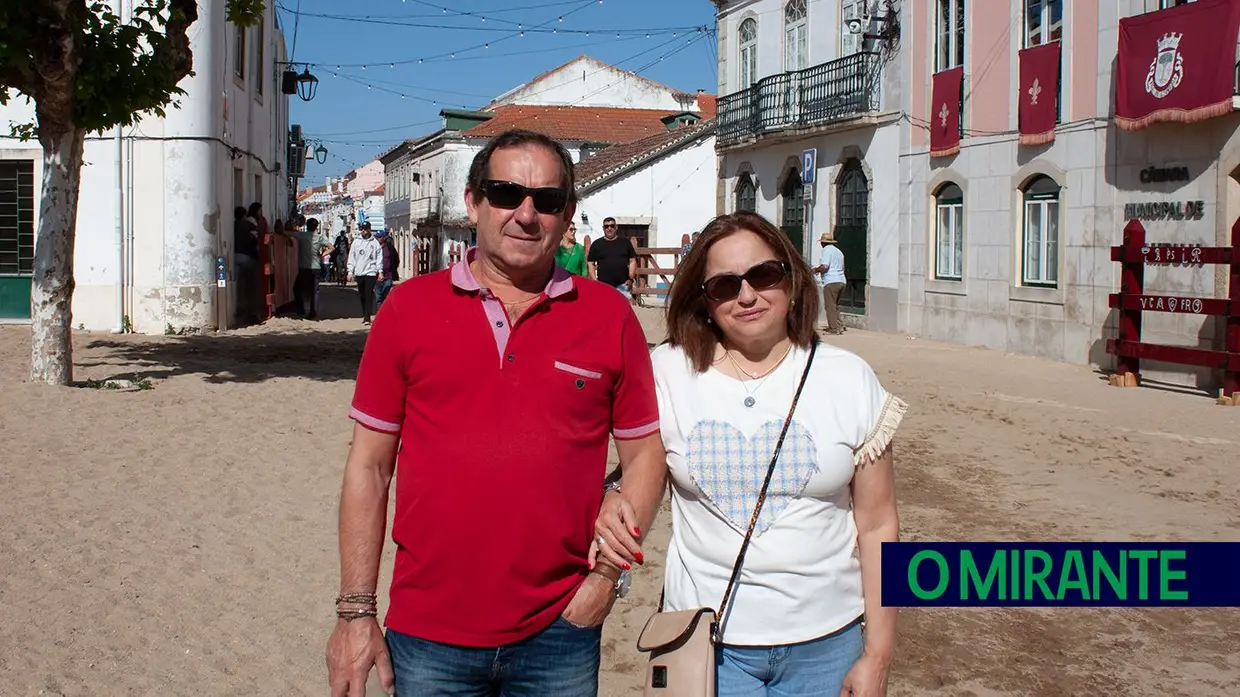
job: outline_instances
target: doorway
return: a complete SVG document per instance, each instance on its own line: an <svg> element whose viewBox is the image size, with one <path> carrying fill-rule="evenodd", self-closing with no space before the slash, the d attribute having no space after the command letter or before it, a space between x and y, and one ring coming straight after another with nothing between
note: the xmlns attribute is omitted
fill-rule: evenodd
<svg viewBox="0 0 1240 697"><path fill-rule="evenodd" d="M865 314L868 277L868 180L859 160L852 159L846 162L836 184L836 210L835 233L837 244L845 259L845 272L847 283L840 299L840 310L856 314Z"/></svg>
<svg viewBox="0 0 1240 697"><path fill-rule="evenodd" d="M803 253L804 247L804 227L805 211L804 188L799 172L791 168L786 175L781 191L783 202L783 212L781 229L792 243L793 247Z"/></svg>

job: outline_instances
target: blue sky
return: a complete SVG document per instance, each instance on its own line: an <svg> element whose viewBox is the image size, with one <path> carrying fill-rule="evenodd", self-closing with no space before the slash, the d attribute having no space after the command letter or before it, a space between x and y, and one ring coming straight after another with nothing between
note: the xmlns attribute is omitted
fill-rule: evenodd
<svg viewBox="0 0 1240 697"><path fill-rule="evenodd" d="M307 63L320 81L316 97L308 103L292 97L292 123L301 124L308 139L320 139L331 153L326 164L308 163L305 184L321 184L325 176L337 176L369 161L395 143L439 129L439 111L444 108L475 108L540 73L585 54L685 91L716 90L716 43L710 35L695 31L694 27L714 28L714 5L708 0L351 0L275 0L293 63Z"/></svg>

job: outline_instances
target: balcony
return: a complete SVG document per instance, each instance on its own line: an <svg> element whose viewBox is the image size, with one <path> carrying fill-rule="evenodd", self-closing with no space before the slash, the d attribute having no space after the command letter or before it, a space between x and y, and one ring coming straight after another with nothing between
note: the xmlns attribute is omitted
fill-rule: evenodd
<svg viewBox="0 0 1240 697"><path fill-rule="evenodd" d="M439 203L441 198L437 196L412 199L410 202L410 220L411 224L415 224L428 221L439 216L440 212Z"/></svg>
<svg viewBox="0 0 1240 697"><path fill-rule="evenodd" d="M878 110L881 61L877 52L861 52L799 71L776 74L762 79L747 89L719 98L717 141L723 147L741 143L775 131L824 125L852 119Z"/></svg>

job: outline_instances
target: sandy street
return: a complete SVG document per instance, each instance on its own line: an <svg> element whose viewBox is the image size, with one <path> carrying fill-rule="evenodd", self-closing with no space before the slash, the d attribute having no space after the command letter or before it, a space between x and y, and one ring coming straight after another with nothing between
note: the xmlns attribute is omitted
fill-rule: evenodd
<svg viewBox="0 0 1240 697"><path fill-rule="evenodd" d="M330 319L316 324L278 318L265 326L210 336L141 337L81 334L75 343L78 380L136 379L150 389L46 388L26 385L29 328L0 326L0 430L5 444L0 487L0 695L157 695L325 694L324 645L332 624L337 579L336 502L351 424L346 417L365 332L358 319ZM868 359L888 388L912 405L897 438L896 461L902 524L906 540L1239 540L1240 529L1240 409L1217 406L1205 396L1155 388L1119 389L1088 368L853 329L831 341ZM948 610L904 610L891 695L1240 695L1240 610ZM660 517L633 594L618 603L604 634L603 695L638 695L642 658L633 647L637 633L654 607L670 519ZM351 291L326 289L337 317L356 312ZM642 310L650 341L662 340L657 310Z"/></svg>

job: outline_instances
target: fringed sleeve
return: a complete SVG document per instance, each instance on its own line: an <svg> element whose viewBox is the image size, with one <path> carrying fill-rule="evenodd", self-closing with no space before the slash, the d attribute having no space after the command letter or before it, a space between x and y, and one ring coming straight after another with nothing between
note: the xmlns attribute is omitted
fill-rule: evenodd
<svg viewBox="0 0 1240 697"><path fill-rule="evenodd" d="M865 436L860 446L854 451L854 458L855 466L862 467L873 462L883 455L890 444L895 433L908 407L907 403L893 395L887 394L879 411L878 416L873 425Z"/></svg>

